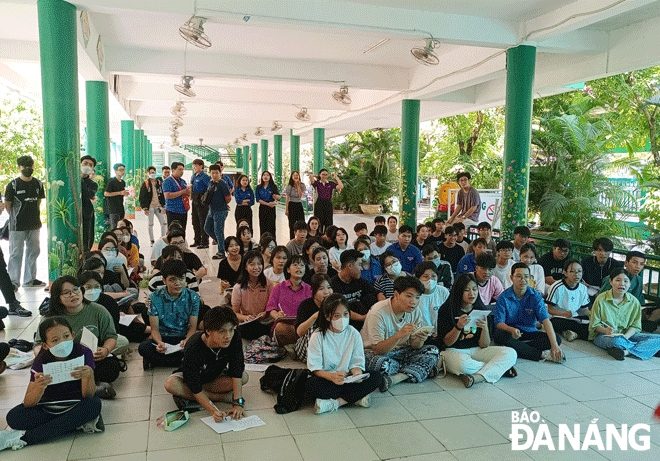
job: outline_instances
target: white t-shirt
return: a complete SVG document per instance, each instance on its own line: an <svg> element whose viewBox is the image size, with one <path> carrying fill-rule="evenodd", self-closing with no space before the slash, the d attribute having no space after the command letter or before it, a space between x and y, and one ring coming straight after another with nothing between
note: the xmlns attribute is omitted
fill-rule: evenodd
<svg viewBox="0 0 660 461"><path fill-rule="evenodd" d="M151 259L149 260L153 261L157 261L157 259L161 256L162 252L162 250L169 244L165 242L164 242L162 238L156 240L152 248Z"/></svg>
<svg viewBox="0 0 660 461"><path fill-rule="evenodd" d="M505 289L511 285L510 275L511 267L514 263L511 259L509 259L505 268L501 268L497 263L496 266L493 270L493 275L500 280ZM508 278L508 283L507 281Z"/></svg>
<svg viewBox="0 0 660 461"><path fill-rule="evenodd" d="M449 291L443 286L439 284L432 293L421 295L419 304L416 310L420 310L423 320L423 326L431 326L434 328L433 333L437 333L437 318L439 309L447 299L449 295Z"/></svg>
<svg viewBox="0 0 660 461"><path fill-rule="evenodd" d="M584 284L578 283L575 288L571 288L566 285L562 279L552 284L548 290L547 301L554 304L558 310L570 310L573 314L573 316L579 315L578 311L589 304L590 300L587 288Z"/></svg>
<svg viewBox="0 0 660 461"><path fill-rule="evenodd" d="M372 243L370 246L371 255L375 257L379 256L385 252L390 245L386 241L383 247L379 247L375 244L377 243Z"/></svg>
<svg viewBox="0 0 660 461"><path fill-rule="evenodd" d="M282 282L286 280L285 276L284 271L278 275L274 273L273 267L271 266L264 270L264 274L267 279L273 282L273 284L277 284Z"/></svg>
<svg viewBox="0 0 660 461"><path fill-rule="evenodd" d="M309 340L307 356L307 366L310 371L315 371L320 370L328 372L340 371L341 372L346 372L355 367L365 370L365 360L363 342L359 332L353 327L349 325L341 333L334 333L328 329L324 335L317 330L313 332Z"/></svg>
<svg viewBox="0 0 660 461"><path fill-rule="evenodd" d="M535 289L545 297L546 291L546 286L544 272L543 268L538 264L532 264L529 268L532 279L529 283L529 286ZM510 272L510 265L506 275L505 281L503 284L505 289L509 288L512 284Z"/></svg>
<svg viewBox="0 0 660 461"><path fill-rule="evenodd" d="M390 298L373 305L367 314L361 333L365 348L369 348L391 337L402 328L405 324L410 323L420 326L425 324L419 308L415 308L409 313L405 313L398 320L392 309ZM409 339L404 343L399 343L398 347L409 346Z"/></svg>
<svg viewBox="0 0 660 461"><path fill-rule="evenodd" d="M349 247L342 249L336 247L332 247L329 251L329 259L331 263L335 262L340 265L340 257L343 252Z"/></svg>
<svg viewBox="0 0 660 461"><path fill-rule="evenodd" d="M511 254L513 255L512 258L514 262L520 262L520 250L516 249L514 245L513 253Z"/></svg>
<svg viewBox="0 0 660 461"><path fill-rule="evenodd" d="M397 231L393 233L389 231L389 228L386 237L386 241L391 244L392 243L398 242L398 229Z"/></svg>

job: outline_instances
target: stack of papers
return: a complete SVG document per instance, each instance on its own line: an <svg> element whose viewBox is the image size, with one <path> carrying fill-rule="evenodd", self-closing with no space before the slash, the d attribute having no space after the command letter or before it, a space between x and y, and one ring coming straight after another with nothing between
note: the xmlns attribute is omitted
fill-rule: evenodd
<svg viewBox="0 0 660 461"><path fill-rule="evenodd" d="M233 420L229 417L227 417L221 422L217 424L212 416L201 418L201 421L213 429L216 433L220 434L233 431L236 432L251 428L265 425L264 421L256 415L245 417L239 420Z"/></svg>
<svg viewBox="0 0 660 461"><path fill-rule="evenodd" d="M353 375L345 377L343 381L344 384L347 384L356 382L360 382L370 377L370 373L364 373L362 374L353 376Z"/></svg>
<svg viewBox="0 0 660 461"><path fill-rule="evenodd" d="M65 361L57 361L43 364L43 374L51 376L52 380L51 385L75 380L71 375L75 368L84 366L84 356L78 356L80 357Z"/></svg>

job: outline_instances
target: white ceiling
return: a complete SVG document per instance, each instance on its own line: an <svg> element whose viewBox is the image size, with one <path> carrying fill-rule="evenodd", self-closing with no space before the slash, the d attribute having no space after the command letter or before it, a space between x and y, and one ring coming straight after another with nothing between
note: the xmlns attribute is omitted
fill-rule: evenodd
<svg viewBox="0 0 660 461"><path fill-rule="evenodd" d="M310 142L313 128L324 127L328 137L371 128L399 126L402 98L421 99L421 121L503 104L505 93L505 49L523 43L537 46L536 96L562 92L565 85L639 68L660 64L660 1L640 0L419 0L303 0L213 1L81 0L74 3L80 11L86 11L105 48L105 68L100 72L94 66L94 59L79 45L80 87L86 79L106 78L117 91L111 104L111 137L118 138L121 118L133 118L155 144L169 139L170 107L179 99L186 101L187 112L179 139L184 143L226 144L246 132L251 142L256 142L255 129L263 126L269 138L274 119L284 125L285 143L290 129ZM37 13L35 0L0 0L0 77L40 98L40 87ZM199 15L209 18L204 28L213 45L205 51L188 45L178 34L178 28L193 14L195 4ZM438 39L439 66L429 67L416 63L409 49L422 45L429 34ZM186 73L195 77L195 98L182 97L173 88L184 73L184 54ZM338 104L330 94L343 84L348 85L353 102L349 107ZM312 121L300 122L294 116L302 106L308 108ZM366 49L384 39L386 43L365 54ZM81 91L81 118L84 122L84 91Z"/></svg>

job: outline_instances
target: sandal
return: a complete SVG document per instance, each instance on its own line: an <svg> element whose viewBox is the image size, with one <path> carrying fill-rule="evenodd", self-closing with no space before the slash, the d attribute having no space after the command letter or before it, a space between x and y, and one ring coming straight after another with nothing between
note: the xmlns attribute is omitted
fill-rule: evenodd
<svg viewBox="0 0 660 461"><path fill-rule="evenodd" d="M463 383L465 387L465 388L469 388L473 386L475 380L473 376L469 374L461 374L459 377Z"/></svg>
<svg viewBox="0 0 660 461"><path fill-rule="evenodd" d="M518 375L516 370L515 367L511 367L510 369L505 372L503 376L505 377L512 378L517 377Z"/></svg>
<svg viewBox="0 0 660 461"><path fill-rule="evenodd" d="M439 369L437 365L434 365L428 376L429 379L433 379L437 377L439 374Z"/></svg>
<svg viewBox="0 0 660 461"><path fill-rule="evenodd" d="M381 383L379 387L379 391L382 393L387 392L390 387L392 384L392 380L389 376L385 375L382 375L382 378Z"/></svg>

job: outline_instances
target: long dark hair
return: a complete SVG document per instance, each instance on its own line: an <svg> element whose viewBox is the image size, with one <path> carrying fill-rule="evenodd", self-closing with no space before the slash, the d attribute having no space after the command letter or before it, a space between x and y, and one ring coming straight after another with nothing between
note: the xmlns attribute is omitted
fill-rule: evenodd
<svg viewBox="0 0 660 461"><path fill-rule="evenodd" d="M247 263L251 261L256 258L261 262L262 266L262 270L258 277L258 282L261 286L266 287L267 285L267 280L264 274L263 268L264 262L263 257L259 250L249 250L243 257L239 269L239 275L237 281L241 288L243 289L247 288L250 276L246 268Z"/></svg>
<svg viewBox="0 0 660 461"><path fill-rule="evenodd" d="M337 238L336 240L337 233L341 231L346 237L345 246L346 244L347 250L348 248L348 234L345 228L337 228L334 234L333 239L333 246L338 249L340 249L338 245Z"/></svg>
<svg viewBox="0 0 660 461"><path fill-rule="evenodd" d="M465 312L462 311L463 295L465 289L470 282L474 282L478 287L478 284L474 275L470 273L463 273L457 277L453 285L448 298L439 310L450 310L452 320L456 326L456 317L462 316Z"/></svg>
<svg viewBox="0 0 660 461"><path fill-rule="evenodd" d="M308 233L311 229L310 228L310 224L312 220L316 220L317 221L319 225L317 228L316 233L317 231L317 236L320 235L322 236L323 235L320 231L320 229L321 223L319 218L315 216L311 216L308 221L307 226L308 224Z"/></svg>
<svg viewBox="0 0 660 461"><path fill-rule="evenodd" d="M45 344L48 330L54 327L59 325L67 327L71 333L72 336L74 336L73 330L70 324L66 318L62 316L53 316L45 318L40 324L38 328L39 332L39 336L42 342ZM45 349L41 348L39 355L43 354L47 351Z"/></svg>
<svg viewBox="0 0 660 461"><path fill-rule="evenodd" d="M252 189L250 185L250 179L247 175L243 174L239 175L236 185L236 188L240 189L242 188L241 183L243 177L246 177L248 180L248 184L246 188L246 192L248 190L252 191Z"/></svg>
<svg viewBox="0 0 660 461"><path fill-rule="evenodd" d="M350 310L347 299L341 293L333 293L326 298L323 302L316 321L317 328L324 336L331 324L331 320L328 320L327 317L331 317L339 306L345 306L350 315Z"/></svg>
<svg viewBox="0 0 660 461"><path fill-rule="evenodd" d="M267 173L269 174L269 179L268 183L271 187L275 186L274 180L273 176L271 172L267 170L264 170L261 175L260 178L259 184L258 184L257 188L264 188L265 186L264 187L263 175Z"/></svg>
<svg viewBox="0 0 660 461"><path fill-rule="evenodd" d="M60 299L62 292L63 283L69 283L81 289L82 290L81 285L76 278L70 275L66 275L58 278L54 281L50 289L50 294L49 309L45 316L48 317L65 315L66 309ZM86 303L84 296L82 303Z"/></svg>
<svg viewBox="0 0 660 461"><path fill-rule="evenodd" d="M288 183L288 185L292 187L295 187L295 183L293 179L293 175L294 173L298 173L301 184L302 184L302 178L299 171L295 170L293 172L292 170Z"/></svg>

